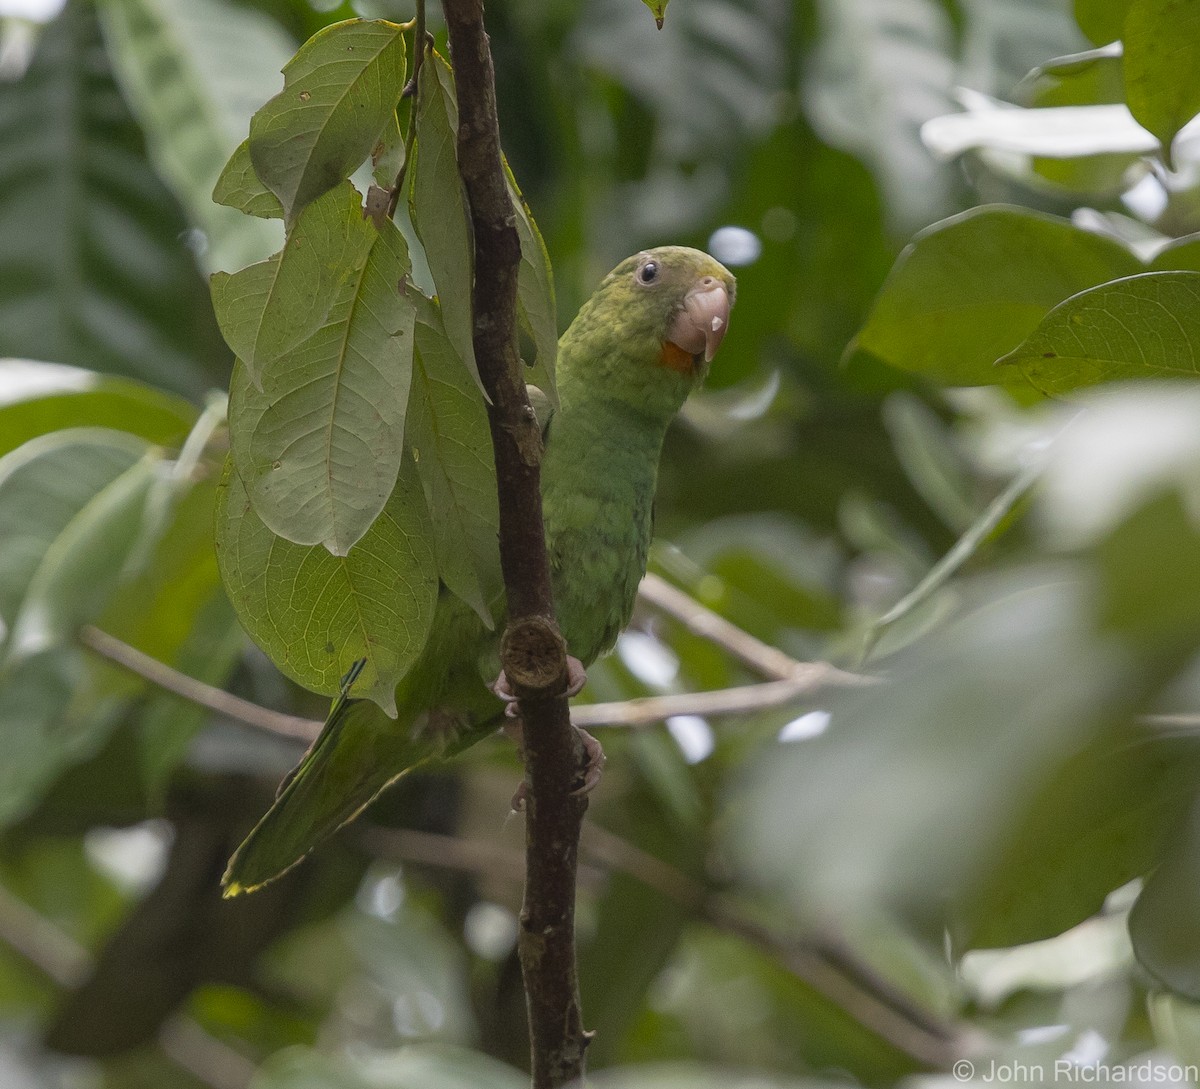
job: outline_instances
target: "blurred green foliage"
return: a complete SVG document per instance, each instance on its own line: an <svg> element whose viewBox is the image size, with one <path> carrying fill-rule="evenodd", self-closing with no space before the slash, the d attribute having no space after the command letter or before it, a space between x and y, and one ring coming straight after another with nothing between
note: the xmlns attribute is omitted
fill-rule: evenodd
<svg viewBox="0 0 1200 1089"><path fill-rule="evenodd" d="M1200 1062L1197 775L1200 770L1200 407L1194 301L1200 222L1200 150L1186 124L1200 99L1193 12L1164 0L677 0L660 33L637 0L514 0L488 10L506 154L553 257L560 328L616 259L655 242L701 245L737 268L739 302L715 375L670 436L661 474L654 568L714 611L798 659L828 659L879 679L762 713L603 732L609 765L584 838L579 914L585 1011L597 1086L820 1085L825 1080L933 1085L957 1058L1038 1065ZM275 890L221 904L214 883L301 748L169 697L78 645L76 629L89 622L188 674L280 710L320 716L324 706L279 674L243 636L222 590L209 538L233 359L220 339L202 274L233 271L279 247L278 207L226 165L300 42L336 19L411 17L401 0L73 0L44 28L0 13L0 495L0 1082L22 1086L445 1087L524 1084L524 1009L513 946L520 893L520 828L504 816L519 772L511 746L498 741L389 795ZM595 701L722 688L759 679L722 649L646 606L614 654L590 670ZM490 517L459 497L438 549L478 540ZM258 221L207 200L218 179L235 208L257 200ZM434 266L425 286L463 272Z"/></svg>

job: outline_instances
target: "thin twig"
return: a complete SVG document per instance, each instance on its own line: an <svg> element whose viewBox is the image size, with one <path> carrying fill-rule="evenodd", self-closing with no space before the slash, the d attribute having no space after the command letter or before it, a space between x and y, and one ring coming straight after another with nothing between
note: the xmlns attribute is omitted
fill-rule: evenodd
<svg viewBox="0 0 1200 1089"><path fill-rule="evenodd" d="M0 940L60 987L70 989L79 985L92 969L94 961L90 953L69 935L0 885ZM176 1015L165 1023L159 1035L159 1043L164 1053L173 1063L213 1089L246 1089L256 1074L257 1066L242 1054L206 1032L200 1024L186 1015Z"/></svg>
<svg viewBox="0 0 1200 1089"><path fill-rule="evenodd" d="M553 1089L582 1079L589 1035L583 1030L577 974L574 921L578 843L587 800L572 793L583 758L582 740L568 718L566 647L557 627L543 521L540 477L541 433L527 394L517 341L517 282L521 248L500 146L493 64L483 18L482 0L442 0L456 76L458 111L457 150L459 171L470 212L474 250L473 351L487 398L499 504L499 551L510 621L501 643L501 662L510 686L521 701L526 775L526 882L518 941L529 1019L533 1089Z"/></svg>
<svg viewBox="0 0 1200 1089"><path fill-rule="evenodd" d="M638 698L626 701L574 706L571 720L578 726L588 729L603 727L636 727L660 722L675 716L693 715L707 717L749 714L784 706L810 697L819 690L834 687L863 687L878 683L876 678L848 674L822 663L796 663L799 668L794 678L703 692Z"/></svg>
<svg viewBox="0 0 1200 1089"><path fill-rule="evenodd" d="M416 130L416 116L419 105L417 92L419 75L427 50L433 47L433 37L426 32L426 15L425 0L417 0L414 24L413 67L411 76L402 91L401 97L412 99L408 130L405 137L403 158L389 192L387 217L392 218L396 212L415 144Z"/></svg>
<svg viewBox="0 0 1200 1089"><path fill-rule="evenodd" d="M287 714L264 707L193 678L148 655L106 632L91 625L85 625L78 633L79 641L93 652L157 686L192 703L254 728L280 736L309 743L315 739L323 725L320 721Z"/></svg>
<svg viewBox="0 0 1200 1089"><path fill-rule="evenodd" d="M653 573L647 573L639 586L639 597L678 621L691 632L724 648L750 668L765 677L776 680L786 680L794 678L798 670L806 673L814 667L806 663L800 663L779 649L765 643L743 630Z"/></svg>

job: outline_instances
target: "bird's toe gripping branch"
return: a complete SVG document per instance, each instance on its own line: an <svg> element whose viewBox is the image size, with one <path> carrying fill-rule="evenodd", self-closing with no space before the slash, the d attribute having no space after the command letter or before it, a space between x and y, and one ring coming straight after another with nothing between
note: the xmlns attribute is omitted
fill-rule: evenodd
<svg viewBox="0 0 1200 1089"><path fill-rule="evenodd" d="M586 731L576 726L582 744L584 758L576 786L570 791L574 795L587 795L600 781L606 759L599 741ZM520 698L513 689L503 668L491 686L493 692L506 703L504 732L515 742L522 753L524 748L524 732L520 706ZM567 655L567 678L563 694L569 698L578 694L586 684L587 678L585 669L580 659ZM522 781L512 800L513 811L523 811L527 792L527 784Z"/></svg>

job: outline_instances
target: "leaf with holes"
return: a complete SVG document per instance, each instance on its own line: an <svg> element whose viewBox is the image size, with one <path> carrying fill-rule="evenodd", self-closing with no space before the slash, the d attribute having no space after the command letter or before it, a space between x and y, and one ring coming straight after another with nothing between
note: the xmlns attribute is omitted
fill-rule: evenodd
<svg viewBox="0 0 1200 1089"><path fill-rule="evenodd" d="M396 713L395 688L418 657L428 637L437 597L438 582L429 514L412 463L403 466L394 494L366 534L344 557L335 556L323 547L298 545L272 533L253 510L242 482L229 462L219 489L216 522L218 560L226 589L244 627L283 673L316 692L332 696L340 690L340 679L359 657L367 660L360 684L363 691L391 716Z"/></svg>
<svg viewBox="0 0 1200 1089"><path fill-rule="evenodd" d="M345 282L325 324L307 340L274 363L259 390L241 365L235 369L229 409L234 460L255 512L275 534L302 545L321 544L341 557L366 533L393 491L404 451L404 424L412 371L414 303L401 291L409 268L407 247L397 226L386 220L361 270Z"/></svg>
<svg viewBox="0 0 1200 1089"><path fill-rule="evenodd" d="M404 86L406 70L405 44L400 25L384 21L351 20L328 26L314 35L284 67L284 89L261 108L250 123L249 151L258 177L278 197L290 223L310 203L345 179L370 155L393 115Z"/></svg>
<svg viewBox="0 0 1200 1089"><path fill-rule="evenodd" d="M1040 390L1050 396L1100 382L1159 377L1195 377L1200 375L1200 272L1157 272L1123 278L1077 294L1054 308L1020 346L996 362L1016 367Z"/></svg>

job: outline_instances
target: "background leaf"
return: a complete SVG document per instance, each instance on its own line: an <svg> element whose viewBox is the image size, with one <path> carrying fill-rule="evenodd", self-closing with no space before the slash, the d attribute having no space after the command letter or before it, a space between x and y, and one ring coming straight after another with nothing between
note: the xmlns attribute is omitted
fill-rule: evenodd
<svg viewBox="0 0 1200 1089"><path fill-rule="evenodd" d="M218 0L101 0L99 10L119 79L146 134L151 159L205 238L200 255L207 271L238 268L263 258L279 247L280 233L275 226L247 220L212 202L213 187L224 163L244 136L251 116L277 84L277 74L295 48L277 24L261 13Z"/></svg>
<svg viewBox="0 0 1200 1089"><path fill-rule="evenodd" d="M6 195L0 206L0 355L50 359L141 379L193 398L225 380L230 360L220 341L192 254L185 244L188 228L177 205L144 160L143 139L114 82L92 6L82 0L72 0L42 35L28 71L0 97L0 182Z"/></svg>
<svg viewBox="0 0 1200 1089"><path fill-rule="evenodd" d="M1184 0L1132 0L1124 25L1124 70L1128 105L1135 118L1161 140L1165 160L1171 163L1171 146L1178 131L1200 111L1200 9Z"/></svg>
<svg viewBox="0 0 1200 1089"><path fill-rule="evenodd" d="M1049 217L1009 207L981 207L920 232L898 260L854 344L892 365L961 386L1009 381L1009 376L995 367L995 359L1030 333L1050 308L1070 295L1099 283L1140 271L1140 262L1118 244Z"/></svg>

